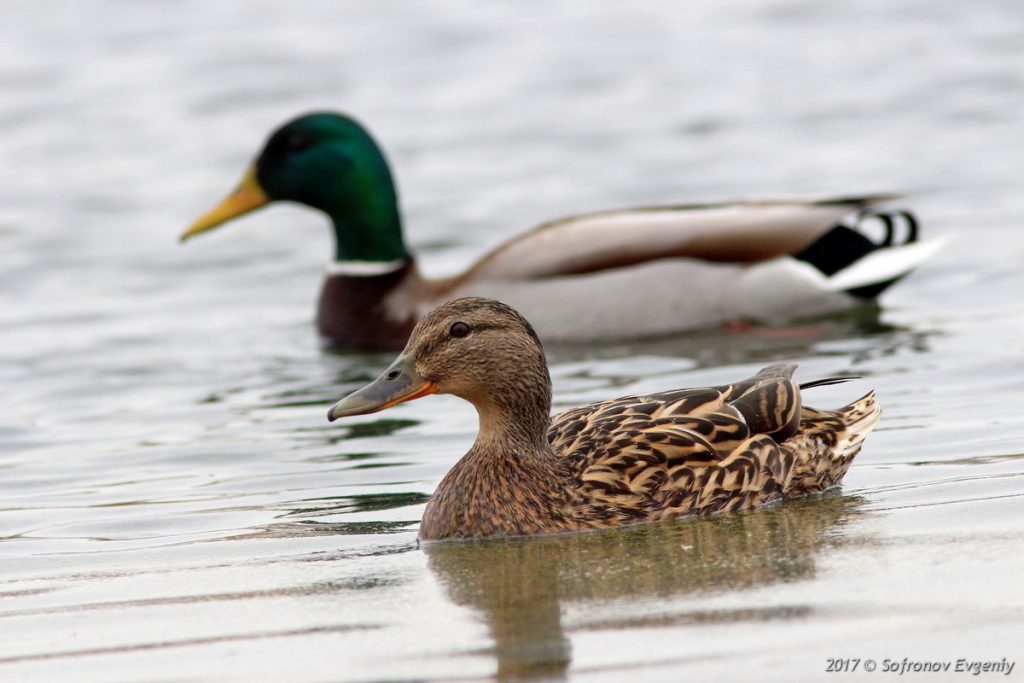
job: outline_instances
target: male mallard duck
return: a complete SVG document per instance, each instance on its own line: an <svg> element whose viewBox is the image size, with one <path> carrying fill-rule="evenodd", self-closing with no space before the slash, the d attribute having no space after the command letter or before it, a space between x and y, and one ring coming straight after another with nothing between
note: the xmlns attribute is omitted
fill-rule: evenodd
<svg viewBox="0 0 1024 683"><path fill-rule="evenodd" d="M440 303L468 295L495 296L524 310L546 340L589 340L649 336L748 318L805 315L837 310L878 295L932 253L932 245L915 244L919 231L909 213L877 214L888 229L878 244L841 220L859 217L890 197L863 197L805 202L765 202L640 208L575 216L543 224L496 248L454 279L424 280L402 236L397 192L383 153L368 131L353 120L337 114L309 114L276 129L237 189L181 235L182 241L274 201L289 200L326 212L334 224L335 257L319 300L319 331L336 342L358 348L401 348L419 318ZM907 235L897 246L893 239L893 217L904 219Z"/></svg>
<svg viewBox="0 0 1024 683"><path fill-rule="evenodd" d="M336 260L329 268L319 301L319 330L329 339L356 348L402 348L417 319L442 302L467 295L495 296L526 312L545 340L593 340L649 336L736 320L804 316L839 310L873 297L905 275L934 251L931 244L917 243L917 225L910 213L876 214L888 230L880 242L871 241L855 224L887 196L638 208L576 216L546 223L497 247L459 276L438 280L424 279L404 241L396 188L383 153L368 132L353 119L334 113L313 113L296 118L274 132L236 190L182 234L184 240L272 202L289 199L325 212L334 224ZM907 224L906 238L893 241L893 217ZM853 228L840 223L849 218L855 221Z"/></svg>
<svg viewBox="0 0 1024 683"><path fill-rule="evenodd" d="M474 445L443 479L426 507L420 530L422 539L526 535L605 528L744 509L792 496L822 491L838 483L881 413L872 393L835 412L802 407L801 389L843 380L834 378L797 386L791 379L795 364L773 365L736 384L620 398L577 408L550 418L551 385L542 345L531 325L510 306L484 298L464 298L444 304L418 322L403 353L376 381L336 403L327 414L330 419L370 413L432 393L450 393L470 401L478 411L481 426Z"/></svg>

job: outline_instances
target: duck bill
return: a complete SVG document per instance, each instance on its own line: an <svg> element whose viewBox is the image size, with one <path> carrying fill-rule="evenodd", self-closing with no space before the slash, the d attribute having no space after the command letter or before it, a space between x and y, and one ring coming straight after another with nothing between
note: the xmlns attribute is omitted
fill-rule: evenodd
<svg viewBox="0 0 1024 683"><path fill-rule="evenodd" d="M217 205L198 219L181 235L180 240L184 241L194 236L215 228L229 221L266 205L270 200L257 180L255 165L247 170L237 188Z"/></svg>
<svg viewBox="0 0 1024 683"><path fill-rule="evenodd" d="M329 422L339 418L374 413L404 402L409 401L438 392L436 385L420 377L415 368L415 363L412 357L401 356L372 383L337 402L328 412Z"/></svg>

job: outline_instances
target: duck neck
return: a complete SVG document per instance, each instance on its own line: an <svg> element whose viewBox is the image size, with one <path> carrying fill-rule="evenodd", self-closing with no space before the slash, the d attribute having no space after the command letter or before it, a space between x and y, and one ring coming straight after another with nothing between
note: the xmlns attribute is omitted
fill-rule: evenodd
<svg viewBox="0 0 1024 683"><path fill-rule="evenodd" d="M530 386L525 382L506 387L495 387L488 397L473 402L479 414L479 431L473 448L492 452L500 450L516 450L522 453L523 457L538 458L554 457L547 439L547 433L550 423L550 408L551 400L549 380L546 375L542 378L536 378L538 384Z"/></svg>
<svg viewBox="0 0 1024 683"><path fill-rule="evenodd" d="M472 401L480 416L480 430L473 446L443 479L425 511L420 533L423 539L460 538L501 535L508 536L555 532L576 528L566 497L570 477L565 462L555 454L547 440L550 403L550 388L545 371L544 381L535 383L525 381L504 388L495 387L486 398Z"/></svg>
<svg viewBox="0 0 1024 683"><path fill-rule="evenodd" d="M336 248L335 261L397 262L410 259L410 255L404 241L397 194L394 184L385 168L385 173L377 174L373 181L357 193L349 191L323 208L333 224Z"/></svg>

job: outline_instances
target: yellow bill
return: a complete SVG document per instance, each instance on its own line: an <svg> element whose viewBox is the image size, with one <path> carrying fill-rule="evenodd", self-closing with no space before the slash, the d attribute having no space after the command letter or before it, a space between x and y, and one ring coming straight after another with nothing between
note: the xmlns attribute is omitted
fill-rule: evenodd
<svg viewBox="0 0 1024 683"><path fill-rule="evenodd" d="M270 201L257 180L255 167L250 167L246 172L237 188L217 205L198 219L181 235L180 240L184 241L203 232L213 229L226 222L264 206Z"/></svg>

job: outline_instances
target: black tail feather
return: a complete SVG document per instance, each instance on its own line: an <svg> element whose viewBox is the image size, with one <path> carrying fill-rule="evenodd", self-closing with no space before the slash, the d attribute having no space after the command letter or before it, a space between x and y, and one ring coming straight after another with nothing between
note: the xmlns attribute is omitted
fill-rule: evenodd
<svg viewBox="0 0 1024 683"><path fill-rule="evenodd" d="M854 376L841 376L821 379L799 384L801 390L811 389L817 387L833 385L863 378L860 376Z"/></svg>
<svg viewBox="0 0 1024 683"><path fill-rule="evenodd" d="M919 235L919 224L915 214L905 210L901 210L895 213L904 219L907 225L908 233L907 237L903 244L917 243Z"/></svg>
<svg viewBox="0 0 1024 683"><path fill-rule="evenodd" d="M802 251L793 256L808 263L827 276L832 275L880 247L861 233L844 225L837 225Z"/></svg>

